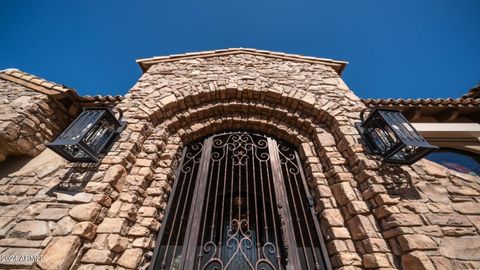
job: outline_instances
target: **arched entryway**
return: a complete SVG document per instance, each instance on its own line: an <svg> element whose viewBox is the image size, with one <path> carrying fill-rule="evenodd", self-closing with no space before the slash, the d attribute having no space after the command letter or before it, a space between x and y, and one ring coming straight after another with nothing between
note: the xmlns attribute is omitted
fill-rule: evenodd
<svg viewBox="0 0 480 270"><path fill-rule="evenodd" d="M330 269L327 254L314 210L313 201L309 193L298 155L294 147L279 140L259 134L241 131L236 131L214 135L190 144L184 150L159 236L151 267L153 269L322 269Z"/></svg>

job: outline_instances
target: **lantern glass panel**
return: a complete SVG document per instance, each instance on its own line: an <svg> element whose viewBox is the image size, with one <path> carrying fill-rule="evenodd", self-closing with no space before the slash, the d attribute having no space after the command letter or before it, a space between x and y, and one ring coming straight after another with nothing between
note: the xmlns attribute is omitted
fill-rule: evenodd
<svg viewBox="0 0 480 270"><path fill-rule="evenodd" d="M367 130L369 130L373 140L372 141L381 152L385 152L392 147L398 143L398 139L395 135L393 131L387 126L386 125L382 125L381 127L370 128Z"/></svg>
<svg viewBox="0 0 480 270"><path fill-rule="evenodd" d="M95 110L85 109L75 120L56 140L76 142L80 140L90 131L92 127L106 112L102 110Z"/></svg>
<svg viewBox="0 0 480 270"><path fill-rule="evenodd" d="M115 124L112 120L105 117L94 124L90 129L82 140L86 144L91 147L94 152L99 153L106 145L109 141L109 139L113 136L116 129Z"/></svg>
<svg viewBox="0 0 480 270"><path fill-rule="evenodd" d="M85 151L84 151L76 145L64 145L66 146L61 146L60 149L74 159L88 159L89 157Z"/></svg>

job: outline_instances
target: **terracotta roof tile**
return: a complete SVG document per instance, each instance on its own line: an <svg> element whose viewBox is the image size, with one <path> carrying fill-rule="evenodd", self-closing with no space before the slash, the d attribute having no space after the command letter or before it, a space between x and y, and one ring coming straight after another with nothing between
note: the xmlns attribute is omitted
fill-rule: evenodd
<svg viewBox="0 0 480 270"><path fill-rule="evenodd" d="M431 99L433 98L415 99L408 98L406 99L394 99L390 98L386 99L362 99L362 102L368 107L388 106L393 107L393 106L412 107L430 106L447 107L476 107L480 106L480 84L470 89L468 93L459 98L443 98Z"/></svg>
<svg viewBox="0 0 480 270"><path fill-rule="evenodd" d="M362 99L362 101L367 107L388 106L404 106L408 107L421 106L441 106L439 107L448 106L462 106L471 107L480 106L480 98L462 98L454 99L450 98L440 99L433 99L429 98L425 99L390 99Z"/></svg>
<svg viewBox="0 0 480 270"><path fill-rule="evenodd" d="M468 93L461 97L464 98L480 98L480 84L478 84L478 85L470 89Z"/></svg>
<svg viewBox="0 0 480 270"><path fill-rule="evenodd" d="M122 96L100 96L98 95L93 97L89 96L81 96L77 93L75 89L68 87L64 85L48 81L44 79L22 71L17 69L7 69L5 70L0 70L0 78L6 80L22 85L28 88L41 93L57 98L70 97L77 100L81 102L118 102L124 99Z"/></svg>

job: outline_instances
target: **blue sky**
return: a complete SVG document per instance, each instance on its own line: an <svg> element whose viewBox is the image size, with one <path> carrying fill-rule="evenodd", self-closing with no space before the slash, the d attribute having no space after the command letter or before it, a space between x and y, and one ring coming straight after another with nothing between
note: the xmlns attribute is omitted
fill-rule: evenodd
<svg viewBox="0 0 480 270"><path fill-rule="evenodd" d="M86 1L13 1L2 0L0 4L0 69L14 67L58 83L62 83L76 89L82 94L125 94L142 73L134 59L180 53L234 47L247 47L350 61L342 77L359 97L399 98L458 97L480 81L480 0L364 1L353 0L335 1L264 1L260 0L184 1Z"/></svg>

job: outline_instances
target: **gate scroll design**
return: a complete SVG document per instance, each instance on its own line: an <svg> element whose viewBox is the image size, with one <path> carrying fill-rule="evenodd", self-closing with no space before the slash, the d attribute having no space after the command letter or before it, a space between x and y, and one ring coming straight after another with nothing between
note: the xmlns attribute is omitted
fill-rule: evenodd
<svg viewBox="0 0 480 270"><path fill-rule="evenodd" d="M298 155L294 148L284 143L262 135L244 132L231 132L211 136L200 143L201 147L194 143L186 148L172 196L170 196L166 214L166 224L162 225L152 263L150 269L186 269L209 270L243 269L256 270L299 269L330 269L326 254L325 246L322 238ZM192 152L190 148L196 145L196 162L191 161Z"/></svg>

